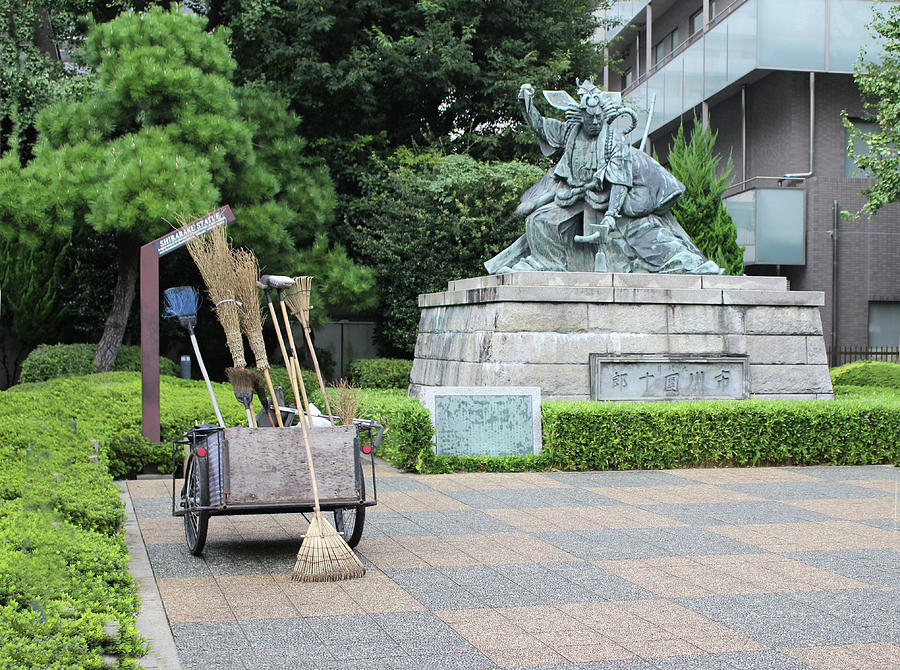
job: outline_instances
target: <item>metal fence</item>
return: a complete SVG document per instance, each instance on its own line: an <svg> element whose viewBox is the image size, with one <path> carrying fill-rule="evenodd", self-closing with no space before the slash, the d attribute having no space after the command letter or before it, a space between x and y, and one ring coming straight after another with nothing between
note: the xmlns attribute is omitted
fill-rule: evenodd
<svg viewBox="0 0 900 670"><path fill-rule="evenodd" d="M900 347L871 347L867 349L861 349L853 347L839 347L838 352L830 351L829 354L830 367L834 367L860 360L870 360L900 363Z"/></svg>

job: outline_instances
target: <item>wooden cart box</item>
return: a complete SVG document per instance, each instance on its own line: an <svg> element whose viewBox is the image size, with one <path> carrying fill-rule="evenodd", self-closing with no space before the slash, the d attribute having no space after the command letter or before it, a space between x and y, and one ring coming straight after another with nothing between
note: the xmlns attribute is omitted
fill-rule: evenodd
<svg viewBox="0 0 900 670"><path fill-rule="evenodd" d="M230 427L209 436L207 447L210 458L209 479L210 505L217 506L293 504L313 504L310 476L301 429ZM315 427L308 431L320 502L324 504L343 501L353 503L360 502L360 477L359 451L356 426Z"/></svg>

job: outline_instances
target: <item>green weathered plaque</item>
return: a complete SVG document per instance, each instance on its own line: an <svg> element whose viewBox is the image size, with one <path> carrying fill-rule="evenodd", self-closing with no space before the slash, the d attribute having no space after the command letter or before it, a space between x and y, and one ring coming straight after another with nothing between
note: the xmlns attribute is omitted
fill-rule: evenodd
<svg viewBox="0 0 900 670"><path fill-rule="evenodd" d="M502 456L509 455L527 455L540 452L540 389L536 387L434 387L423 390L421 401L430 412L435 431L435 450L437 454Z"/></svg>

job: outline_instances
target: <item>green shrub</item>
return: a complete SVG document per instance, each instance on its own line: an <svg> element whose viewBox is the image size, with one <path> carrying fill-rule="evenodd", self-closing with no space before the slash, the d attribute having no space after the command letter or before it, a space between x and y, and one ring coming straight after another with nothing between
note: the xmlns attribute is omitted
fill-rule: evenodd
<svg viewBox="0 0 900 670"><path fill-rule="evenodd" d="M832 385L882 387L900 390L900 363L872 361L859 361L830 369Z"/></svg>
<svg viewBox="0 0 900 670"><path fill-rule="evenodd" d="M19 383L39 382L62 376L73 376L89 374L96 372L96 367L92 361L96 352L97 344L74 344L40 345L30 353L23 362ZM122 346L113 367L113 371L140 371L141 367L140 346ZM179 371L178 366L168 358L160 357L160 371L162 375L178 376Z"/></svg>
<svg viewBox="0 0 900 670"><path fill-rule="evenodd" d="M888 463L896 461L900 434L900 402L897 398L877 399L850 397L833 401L808 402L744 401L679 403L545 403L542 408L544 451L552 467L566 470L675 468L682 467L833 464L838 465Z"/></svg>
<svg viewBox="0 0 900 670"><path fill-rule="evenodd" d="M79 422L59 414L69 399L67 394L51 393L58 390L56 380L0 392L0 640L0 668L104 668L104 656L116 657L121 667L132 667L144 651L134 624L139 605L127 566L127 550L120 530L125 517L119 492L106 468L108 460L104 449L95 455L88 432L80 430L91 424L90 418ZM106 408L97 404L94 411L102 415Z"/></svg>
<svg viewBox="0 0 900 670"><path fill-rule="evenodd" d="M417 302L417 294L444 290L448 280L486 274L482 264L517 239L523 233L523 221L514 213L521 195L542 177L543 169L518 162L482 162L461 154L442 156L432 152L415 153L407 149L401 149L365 175L360 197L352 201L345 215L354 234L353 245L364 251L369 264L378 275L376 284L381 304L381 319L376 334L385 351L401 356L412 356L420 314Z"/></svg>
<svg viewBox="0 0 900 670"><path fill-rule="evenodd" d="M114 478L133 476L147 466L155 466L165 473L172 468L171 443L182 435L195 421L214 424L216 420L204 382L168 376L160 378L161 414L161 443L154 445L141 436L141 376L134 372L112 372L78 377L61 377L37 384L20 384L3 392L0 410L0 422L7 417L14 422L19 417L30 417L49 426L73 426L82 439L95 439L100 442L101 452ZM246 424L246 414L242 405L237 402L229 384L212 383L223 416L228 425Z"/></svg>
<svg viewBox="0 0 900 670"><path fill-rule="evenodd" d="M900 395L889 391L836 387L837 400L808 402L746 401L670 403L573 403L547 402L542 405L543 450L539 455L520 457L454 456L434 455L431 441L433 432L426 409L400 392L383 392L375 406L365 406L372 392L364 392L363 407L368 418L382 419L386 427L385 442L379 454L400 469L422 472L478 471L646 469L717 466L844 464L896 463L900 441Z"/></svg>
<svg viewBox="0 0 900 670"><path fill-rule="evenodd" d="M368 389L384 389L393 388L406 390L409 385L413 360L404 359L374 358L376 359L355 359L350 361L347 366L347 378L349 382L361 388Z"/></svg>

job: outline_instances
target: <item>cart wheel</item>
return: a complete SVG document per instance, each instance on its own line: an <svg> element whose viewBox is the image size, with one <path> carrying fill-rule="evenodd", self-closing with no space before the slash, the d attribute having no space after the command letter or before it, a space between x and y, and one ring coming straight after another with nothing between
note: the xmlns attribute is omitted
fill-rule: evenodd
<svg viewBox="0 0 900 670"><path fill-rule="evenodd" d="M186 466L184 491L182 501L182 506L187 509L208 504L209 496L208 488L207 461L191 455ZM207 536L209 511L187 511L184 516L186 545L192 555L201 556Z"/></svg>
<svg viewBox="0 0 900 670"><path fill-rule="evenodd" d="M365 514L366 508L363 504L353 507L334 509L334 517L336 530L343 536L346 542L351 548L356 547L360 540L362 535L365 519Z"/></svg>

